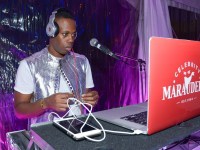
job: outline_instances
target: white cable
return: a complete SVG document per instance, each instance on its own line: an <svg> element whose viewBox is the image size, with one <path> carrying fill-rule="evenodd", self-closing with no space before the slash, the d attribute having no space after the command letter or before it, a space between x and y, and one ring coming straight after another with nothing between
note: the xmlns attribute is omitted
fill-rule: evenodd
<svg viewBox="0 0 200 150"><path fill-rule="evenodd" d="M58 115L58 114L54 112L50 112L48 116L48 120L51 121L52 121L50 117L52 115L50 114L55 114L58 118L62 119L69 114L70 110L72 114L72 117L73 115L76 119L77 118L75 114L73 112L73 107L74 109L77 105L70 106L68 101L70 100L68 98L67 100L67 105L69 109L62 117Z"/></svg>
<svg viewBox="0 0 200 150"><path fill-rule="evenodd" d="M84 127L87 123L90 117L90 116L97 122L101 129L99 129L103 132L103 136L102 138L97 140L98 139L91 138L83 134L84 137L89 140L95 142L99 142L103 141L106 137L106 132L113 133L122 134L133 135L140 134L144 134L146 133L140 130L135 130L132 132L115 131L113 130L105 130L101 124L92 113L93 106L92 105L88 103L84 103L75 98L68 98L67 100L67 104L69 109L61 118L57 113L53 112L51 112L48 117L49 121L50 120L49 118L50 114L54 114L59 117L58 118L62 119L70 113L68 112L71 112L73 117L75 118L73 119L78 119L76 115L72 112L73 108L78 107L76 106L82 105L89 113L85 121L80 129L80 132L83 133L83 131L82 131ZM73 105L74 106L69 105L69 101L73 101L74 103L77 102L77 105ZM89 110L88 107L85 105L87 105L91 108Z"/></svg>
<svg viewBox="0 0 200 150"><path fill-rule="evenodd" d="M101 128L102 133L103 131L103 137L100 139L99 140L91 138L87 136L86 136L83 134L83 136L87 139L91 141L98 142L100 142L104 140L106 136L105 130L104 129L100 122L97 120L95 116L93 116L92 112L92 108L93 108L91 104L87 103L83 103L80 101L74 98L69 98L69 100L75 101L79 103L79 106L81 104L89 113L84 123L80 129L81 134L82 133L84 132L82 131L84 127L88 121L90 116L92 116L99 125ZM90 106L90 110L88 109L86 105Z"/></svg>
<svg viewBox="0 0 200 150"><path fill-rule="evenodd" d="M76 116L73 112L72 110L74 110L72 109L78 105L70 106L68 101L70 100L68 98L67 100L67 105L69 109L61 118L56 112L50 112L48 116L48 120L51 121L53 120L50 118L52 114L54 114L60 119L62 119L69 114L70 110L72 112L72 116L75 116L76 119L77 117Z"/></svg>
<svg viewBox="0 0 200 150"><path fill-rule="evenodd" d="M83 136L87 139L91 141L98 142L100 142L104 140L106 136L105 131L103 127L97 119L93 116L92 112L92 108L93 108L91 104L87 103L83 103L75 98L68 98L67 100L67 104L69 109L61 118L57 113L53 112L52 112L48 115L48 119L51 121L49 116L52 114L56 114L54 115L58 116L58 118L62 119L70 113L68 112L71 112L73 117L75 118L73 119L77 119L77 116L73 113L72 109L75 107L78 107L76 106L81 104L89 113L89 114L86 119L81 128L80 127L80 132L82 133L84 132L82 131L88 120L91 115L99 125L101 128L102 133L103 131L103 138L99 139L100 140L89 138L91 137L86 136L83 134ZM79 103L77 105L73 105L72 108L69 104L69 102L70 100L74 102L75 102ZM86 107L88 106L85 106L85 104L89 106L90 106L90 110Z"/></svg>
<svg viewBox="0 0 200 150"><path fill-rule="evenodd" d="M77 108L77 105L71 105L73 106L69 105L68 100L69 100L68 98L67 103L69 110L60 118L63 118L69 114L70 111L72 113L72 117L73 115L76 119L77 118L75 114L74 115L73 110L76 106Z"/></svg>
<svg viewBox="0 0 200 150"><path fill-rule="evenodd" d="M114 133L122 134L133 135L140 134L144 134L146 133L140 130L135 130L132 132L127 132L119 131L109 130L105 130L105 132Z"/></svg>
<svg viewBox="0 0 200 150"><path fill-rule="evenodd" d="M82 106L84 106L84 107L89 113L89 114L86 119L83 125L80 130L81 134L82 132L83 127L86 125L86 124L89 119L89 118L91 115L94 119L99 125L101 128L102 133L103 131L103 137L102 138L98 140L90 138L91 137L84 136L85 138L91 141L98 142L99 142L103 141L106 137L106 135L105 130L101 124L92 113L92 108L93 108L91 104L87 103L82 103L81 101ZM90 110L86 107L88 106L85 106L85 104L89 106L90 106Z"/></svg>
<svg viewBox="0 0 200 150"><path fill-rule="evenodd" d="M52 121L51 117L50 119L51 115L51 114L55 114L57 117L61 119L61 118L57 113L53 112L51 112L50 114L49 112L48 119L50 121Z"/></svg>

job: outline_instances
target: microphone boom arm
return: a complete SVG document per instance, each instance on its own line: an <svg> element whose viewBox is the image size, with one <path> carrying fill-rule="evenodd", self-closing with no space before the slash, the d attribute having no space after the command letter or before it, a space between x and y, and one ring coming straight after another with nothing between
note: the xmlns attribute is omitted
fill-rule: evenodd
<svg viewBox="0 0 200 150"><path fill-rule="evenodd" d="M122 54L114 53L115 57L116 55L118 59L116 60L119 60L132 67L131 65L122 59L120 58L123 58L135 61L139 64L140 68L140 71L145 70L146 61L145 63L145 61L141 59L137 59L126 56L120 55Z"/></svg>

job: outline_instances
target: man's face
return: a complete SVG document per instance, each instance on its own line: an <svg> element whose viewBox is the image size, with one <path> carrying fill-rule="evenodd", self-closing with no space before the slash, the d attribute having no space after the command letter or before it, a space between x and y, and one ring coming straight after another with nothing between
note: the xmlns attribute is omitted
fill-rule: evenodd
<svg viewBox="0 0 200 150"><path fill-rule="evenodd" d="M75 21L69 18L60 18L55 20L57 23L59 27L59 32L57 36L53 38L50 39L50 48L49 50L51 54L57 57L62 57L68 53L72 48L74 43L74 41L76 37L76 25Z"/></svg>

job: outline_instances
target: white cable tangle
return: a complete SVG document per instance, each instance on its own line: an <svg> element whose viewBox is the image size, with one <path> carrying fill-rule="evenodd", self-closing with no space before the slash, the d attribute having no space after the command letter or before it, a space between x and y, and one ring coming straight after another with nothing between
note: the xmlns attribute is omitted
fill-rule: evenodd
<svg viewBox="0 0 200 150"><path fill-rule="evenodd" d="M87 136L86 136L83 134L84 137L89 140L95 142L99 142L103 141L106 137L106 132L110 133L125 134L130 135L143 134L143 132L139 130L135 130L132 132L115 131L113 130L105 130L101 124L92 113L93 106L92 105L88 103L84 103L75 98L68 98L67 100L67 104L69 109L61 118L57 113L53 112L51 112L48 116L49 121L53 121L49 119L51 114L55 114L59 119L62 119L70 113L68 112L71 112L73 117L75 118L73 119L78 119L76 115L73 112L73 108L77 107L77 106L81 105L90 113L87 116L85 121L80 129L80 132L83 133L83 129L84 127L87 123L90 117L94 118L94 119L100 127L102 129L98 129L101 130L103 133L103 137L101 139L97 139L91 138ZM69 101L73 101L76 105L71 106L69 105ZM88 107L85 105L87 105L91 108L89 110Z"/></svg>

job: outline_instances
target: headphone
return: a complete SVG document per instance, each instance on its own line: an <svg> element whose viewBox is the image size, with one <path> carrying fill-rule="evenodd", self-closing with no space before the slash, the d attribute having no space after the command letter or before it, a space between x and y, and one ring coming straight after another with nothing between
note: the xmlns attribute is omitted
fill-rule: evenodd
<svg viewBox="0 0 200 150"><path fill-rule="evenodd" d="M49 37L56 37L58 35L59 31L59 26L55 21L55 17L57 13L66 12L67 15L68 13L68 18L70 18L74 19L72 14L71 13L71 12L64 8L59 8L55 10L54 10L49 18L49 21L46 27L46 32Z"/></svg>
<svg viewBox="0 0 200 150"><path fill-rule="evenodd" d="M49 21L46 27L46 32L49 37L56 37L58 35L59 31L59 27L57 23L55 21L55 16L58 10L58 9L54 11L53 11L50 17L49 16Z"/></svg>

